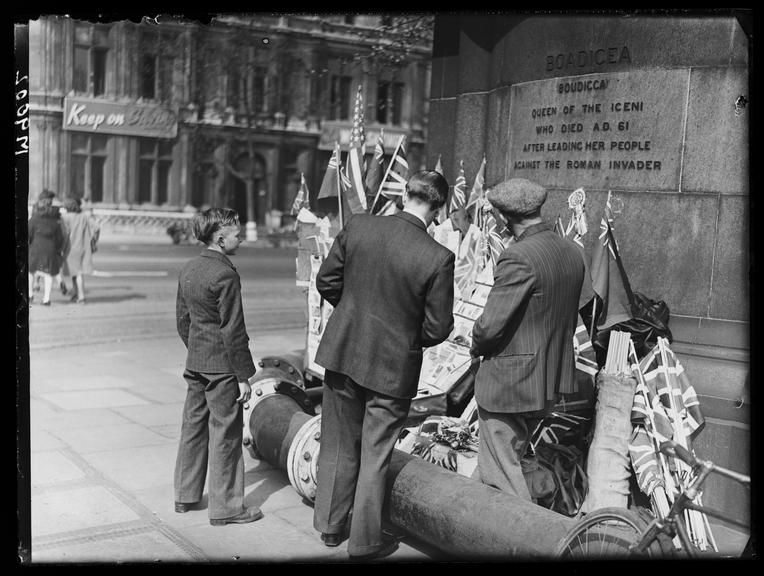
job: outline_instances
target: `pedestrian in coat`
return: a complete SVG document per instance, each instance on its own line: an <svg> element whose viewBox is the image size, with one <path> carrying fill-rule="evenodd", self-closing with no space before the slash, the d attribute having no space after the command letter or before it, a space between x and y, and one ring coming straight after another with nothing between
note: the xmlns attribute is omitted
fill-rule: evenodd
<svg viewBox="0 0 764 576"><path fill-rule="evenodd" d="M77 199L67 199L64 205L66 212L63 216L63 222L68 238L68 250L66 256L66 267L72 279L73 294L71 300L78 303L85 303L85 291L84 274L93 274L93 252L95 251L100 232L98 224L92 217L81 210L81 201Z"/></svg>
<svg viewBox="0 0 764 576"><path fill-rule="evenodd" d="M59 273L65 245L65 240L59 210L52 205L53 192L43 191L38 200L28 223L28 237L29 293L30 301L34 301L34 292L35 276L40 275L43 280L43 295L42 304L49 307L53 278Z"/></svg>
<svg viewBox="0 0 764 576"><path fill-rule="evenodd" d="M570 240L562 238L541 218L540 211L546 197L546 189L526 179L516 178L501 183L487 193L487 199L507 221L515 239L500 255L494 271L494 282L483 311L473 327L471 354L483 357L476 376L475 397L478 408L480 439L478 457L478 470L482 482L530 501L531 496L520 466L534 428L555 403L562 382L575 378L573 336L577 321L579 296L584 276L584 264L580 251Z"/></svg>
<svg viewBox="0 0 764 576"><path fill-rule="evenodd" d="M367 560L387 555L396 549L395 539L383 539L382 514L387 469L394 447L403 428L419 379L424 347L431 347L445 340L453 329L453 296L454 254L429 236L426 230L447 197L448 185L443 176L431 170L413 174L403 195L404 211L390 216L354 215L337 236L316 278L317 291L334 307L317 350L316 362L326 369L322 401L321 446L318 463L314 524L326 546L336 546L343 540L349 513L352 507L348 547L350 558Z"/></svg>
<svg viewBox="0 0 764 576"><path fill-rule="evenodd" d="M259 507L244 507L243 419L242 404L249 400L251 393L250 380L256 371L249 347L242 305L240 277L229 258L241 244L241 228L237 212L229 209L210 209L193 216L194 237L205 245L199 256L188 262L180 272L176 304L177 330L187 349L184 377L188 386L174 476L175 511L181 513L198 508L201 501L209 464L209 521L214 526L236 523L248 523L264 517Z"/></svg>

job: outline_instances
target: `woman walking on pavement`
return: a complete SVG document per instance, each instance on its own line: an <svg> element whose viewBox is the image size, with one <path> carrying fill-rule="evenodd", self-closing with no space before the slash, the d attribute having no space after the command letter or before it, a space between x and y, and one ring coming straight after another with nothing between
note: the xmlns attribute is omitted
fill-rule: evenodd
<svg viewBox="0 0 764 576"><path fill-rule="evenodd" d="M98 224L87 214L82 212L80 199L66 199L64 206L66 211L63 217L64 228L68 237L68 253L66 257L66 266L72 278L73 293L71 300L78 303L85 303L84 274L93 274L93 252L95 251L100 231Z"/></svg>
<svg viewBox="0 0 764 576"><path fill-rule="evenodd" d="M33 214L28 223L29 263L29 289L30 303L34 298L34 290L35 274L40 275L43 279L43 305L49 306L53 279L59 272L65 244L65 240L58 209L54 209L52 203L53 193L47 190L41 193Z"/></svg>
<svg viewBox="0 0 764 576"><path fill-rule="evenodd" d="M249 400L251 393L249 381L256 371L249 347L242 306L240 277L228 256L233 255L241 242L241 229L237 212L229 209L209 209L194 216L193 229L195 238L206 245L199 256L188 262L180 272L176 305L177 330L188 350L184 376L188 386L174 476L175 512L182 513L198 508L203 494L209 459L209 521L213 526L254 522L264 516L258 507L244 507L244 467L242 446L243 424L242 404Z"/></svg>

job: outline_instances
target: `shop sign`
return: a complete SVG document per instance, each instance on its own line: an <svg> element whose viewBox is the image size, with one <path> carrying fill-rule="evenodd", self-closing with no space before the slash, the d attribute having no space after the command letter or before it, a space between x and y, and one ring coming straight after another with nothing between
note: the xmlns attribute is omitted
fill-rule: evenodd
<svg viewBox="0 0 764 576"><path fill-rule="evenodd" d="M94 134L109 134L164 138L175 138L177 134L178 115L176 110L166 106L142 104L132 102L126 103L67 97L64 102L63 129L84 132Z"/></svg>
<svg viewBox="0 0 764 576"><path fill-rule="evenodd" d="M341 148L346 148L349 146L352 127L351 122L338 122L324 121L322 124L322 131L319 141L318 148L324 150L334 150L335 141L339 142ZM376 144L380 131L383 130L383 140L386 153L391 154L395 148L401 135L410 136L409 130L374 124L365 128L365 134L366 150L370 154Z"/></svg>

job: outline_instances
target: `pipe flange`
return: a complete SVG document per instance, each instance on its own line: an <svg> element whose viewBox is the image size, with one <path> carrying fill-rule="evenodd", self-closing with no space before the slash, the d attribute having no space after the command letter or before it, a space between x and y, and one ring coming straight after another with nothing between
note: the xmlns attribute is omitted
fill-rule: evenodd
<svg viewBox="0 0 764 576"><path fill-rule="evenodd" d="M243 443L253 458L260 459L251 431L249 423L255 408L259 403L274 394L282 394L290 396L306 414L315 415L315 409L313 404L304 389L293 383L280 378L268 377L264 376L260 378L255 377L250 381L252 393L249 401L244 404L243 421Z"/></svg>
<svg viewBox="0 0 764 576"><path fill-rule="evenodd" d="M317 463L320 447L321 416L317 415L305 422L295 436L290 446L287 457L286 466L290 482L298 493L311 502L315 500L317 480Z"/></svg>
<svg viewBox="0 0 764 576"><path fill-rule="evenodd" d="M282 380L291 382L300 387L305 389L305 385L302 370L298 367L297 357L281 356L269 356L263 358L258 361L258 365L262 370L266 370L272 373L277 373L281 375Z"/></svg>

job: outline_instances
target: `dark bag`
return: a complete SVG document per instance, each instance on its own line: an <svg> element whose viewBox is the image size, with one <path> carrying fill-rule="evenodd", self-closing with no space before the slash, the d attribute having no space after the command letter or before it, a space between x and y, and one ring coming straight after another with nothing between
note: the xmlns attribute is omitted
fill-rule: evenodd
<svg viewBox="0 0 764 576"><path fill-rule="evenodd" d="M635 291L632 307L633 318L609 327L596 333L593 344L599 366L603 367L606 359L610 335L612 330L630 333L635 347L636 354L640 358L656 344L658 337L665 337L672 343L673 337L668 325L670 314L669 308L664 301L655 301Z"/></svg>
<svg viewBox="0 0 764 576"><path fill-rule="evenodd" d="M642 357L657 341L658 336L666 338L672 343L673 337L668 326L670 312L668 307L664 301L656 301L638 292L633 292L625 270L611 230L608 226L608 232L618 268L629 300L632 318L626 321L614 325L596 333L592 342L596 355L598 366L603 367L606 361L607 351L611 331L615 330L630 333L638 357Z"/></svg>

